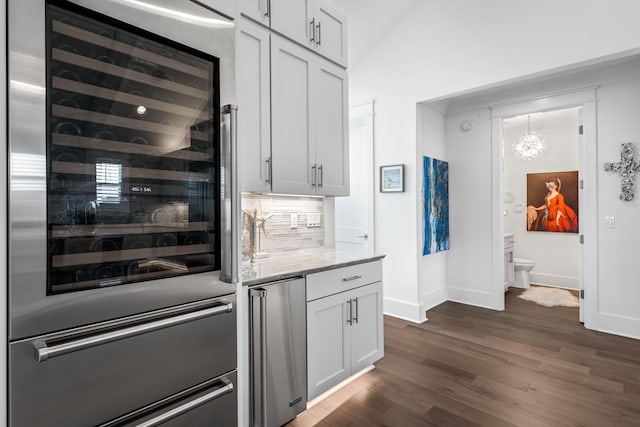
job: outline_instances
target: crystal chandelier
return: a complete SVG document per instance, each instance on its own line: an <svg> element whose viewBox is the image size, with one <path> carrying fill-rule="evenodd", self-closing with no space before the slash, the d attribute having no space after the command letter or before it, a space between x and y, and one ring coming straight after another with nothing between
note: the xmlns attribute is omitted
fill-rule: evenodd
<svg viewBox="0 0 640 427"><path fill-rule="evenodd" d="M546 151L547 145L542 135L534 131L531 131L530 120L530 116L528 116L528 125L527 132L521 135L513 142L512 147L513 152L516 157L523 160L530 160L537 159L540 155Z"/></svg>

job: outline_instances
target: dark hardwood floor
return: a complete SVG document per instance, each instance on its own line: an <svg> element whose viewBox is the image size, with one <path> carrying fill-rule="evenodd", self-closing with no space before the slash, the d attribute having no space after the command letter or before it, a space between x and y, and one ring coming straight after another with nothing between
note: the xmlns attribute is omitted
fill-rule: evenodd
<svg viewBox="0 0 640 427"><path fill-rule="evenodd" d="M428 311L428 322L418 325L385 316L385 357L376 364L376 369L362 376L314 406L289 423L289 427L318 426L591 426L603 427L640 426L640 341L585 330L578 320L578 311L574 308L547 308L516 298L520 290L510 290L507 295L505 312L499 312L448 302Z"/></svg>

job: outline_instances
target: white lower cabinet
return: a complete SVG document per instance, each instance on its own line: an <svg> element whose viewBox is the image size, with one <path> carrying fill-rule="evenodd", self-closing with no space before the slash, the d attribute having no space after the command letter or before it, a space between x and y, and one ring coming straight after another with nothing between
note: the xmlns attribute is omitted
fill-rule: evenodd
<svg viewBox="0 0 640 427"><path fill-rule="evenodd" d="M347 287L350 281L357 282L357 274L352 274L353 267L345 269L345 274L351 274L340 279L346 286L343 292L318 298L307 303L307 351L308 399L313 399L383 357L384 353L382 300L382 282L378 281L354 288ZM335 276L335 269L325 273L328 278ZM316 272L313 284L320 283L317 276L325 274ZM306 284L309 290L309 279Z"/></svg>
<svg viewBox="0 0 640 427"><path fill-rule="evenodd" d="M307 303L307 332L308 398L311 399L338 384L350 376L351 372L351 364L350 343L348 319L347 297L343 294L338 294Z"/></svg>

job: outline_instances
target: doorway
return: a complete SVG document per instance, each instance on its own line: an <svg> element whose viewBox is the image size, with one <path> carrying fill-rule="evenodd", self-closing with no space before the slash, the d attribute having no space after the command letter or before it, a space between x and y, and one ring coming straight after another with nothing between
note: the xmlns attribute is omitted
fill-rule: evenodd
<svg viewBox="0 0 640 427"><path fill-rule="evenodd" d="M503 167L502 172L503 202L503 228L505 239L505 292L517 293L519 298L550 307L579 307L579 293L581 288L580 205L579 175L582 168L582 105L554 110L532 112L502 118ZM576 309L576 320L580 317ZM504 299L513 302L514 298Z"/></svg>
<svg viewBox="0 0 640 427"><path fill-rule="evenodd" d="M583 190L590 185L595 185L596 167L596 118L595 89L578 91L492 108L492 156L498 168L493 168L494 226L496 230L506 231L515 216L519 215L524 225L518 229L524 251L514 251L515 254L535 256L526 247L533 240L537 245L552 248L563 238L562 245L578 247L574 255L571 275L559 273L557 262L541 255L542 266L534 274L535 268L531 270L534 280L562 288L570 288L579 293L579 321L584 322L594 307L584 299L595 286L594 277L590 272L596 263L593 244L584 245L585 237L590 243L596 233L597 224L594 193ZM527 124L534 116L548 119L548 131L554 140L570 139L574 141L572 146L559 141L554 148L550 139L548 151L545 155L551 157L551 153L556 153L555 157L565 156L572 159L550 159L547 167L551 168L547 172L570 172L578 171L577 182L571 185L577 185L577 212L579 228L577 233L554 233L542 231L526 231L526 212L527 208L525 172L546 172L535 168L533 163L520 170L521 178L518 195L521 201L516 203L515 195L512 203L505 203L505 193L513 193L509 190L512 183L505 178L510 169L508 157L512 149L510 140L513 136L504 125L510 121L515 129L515 117ZM494 255L505 254L505 237L497 234L493 239ZM500 280L500 292L496 291L496 308L504 310L504 282ZM500 255L494 271L494 279L501 277L507 265L502 261L506 259ZM561 126L552 122L560 120L564 115L567 125ZM544 199L538 204L531 202L538 208L544 204ZM521 206L523 211L518 214L513 210L520 211ZM507 201L512 198L507 194ZM546 166L544 162L538 165Z"/></svg>

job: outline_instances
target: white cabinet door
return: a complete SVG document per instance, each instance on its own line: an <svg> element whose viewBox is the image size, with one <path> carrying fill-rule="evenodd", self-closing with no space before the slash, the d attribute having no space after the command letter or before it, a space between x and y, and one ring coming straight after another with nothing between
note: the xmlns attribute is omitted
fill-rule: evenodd
<svg viewBox="0 0 640 427"><path fill-rule="evenodd" d="M379 282L352 290L349 296L352 302L353 310L353 321L350 329L351 347L351 361L352 373L356 373L372 364L383 357L384 353L383 312L382 314L382 283Z"/></svg>
<svg viewBox="0 0 640 427"><path fill-rule="evenodd" d="M271 146L270 131L270 86L269 47L270 33L267 29L245 18L240 18L237 45L237 95L239 110L238 140L241 166L241 191L269 192L271 190L270 175Z"/></svg>
<svg viewBox="0 0 640 427"><path fill-rule="evenodd" d="M315 30L314 40L315 48L320 54L345 67L347 66L347 29L346 18L325 3L324 1L316 0L316 5L314 15L316 29Z"/></svg>
<svg viewBox="0 0 640 427"><path fill-rule="evenodd" d="M328 61L317 57L313 83L314 95L312 99L315 105L315 162L317 166L317 193L329 196L345 196L349 194L349 154L348 139L349 127L347 106L348 100L347 74L344 69Z"/></svg>
<svg viewBox="0 0 640 427"><path fill-rule="evenodd" d="M269 26L270 20L269 18L270 12L269 8L270 4L270 0L239 0L239 6L241 14L250 18L264 25Z"/></svg>
<svg viewBox="0 0 640 427"><path fill-rule="evenodd" d="M314 0L271 0L271 29L309 48L314 27L313 19L314 9Z"/></svg>
<svg viewBox="0 0 640 427"><path fill-rule="evenodd" d="M234 20L236 16L236 0L199 0L195 3L200 3Z"/></svg>
<svg viewBox="0 0 640 427"><path fill-rule="evenodd" d="M313 139L313 129L314 105L311 99L313 66L316 59L310 51L272 33L271 38L271 93L272 107L271 111L272 137L272 191L276 193L295 194L312 194L314 190L311 173L315 158L315 149Z"/></svg>
<svg viewBox="0 0 640 427"><path fill-rule="evenodd" d="M312 399L343 381L351 375L351 361L349 339L349 333L350 329L347 323L350 314L347 309L347 299L344 293L323 298L307 303L307 356L308 400Z"/></svg>

